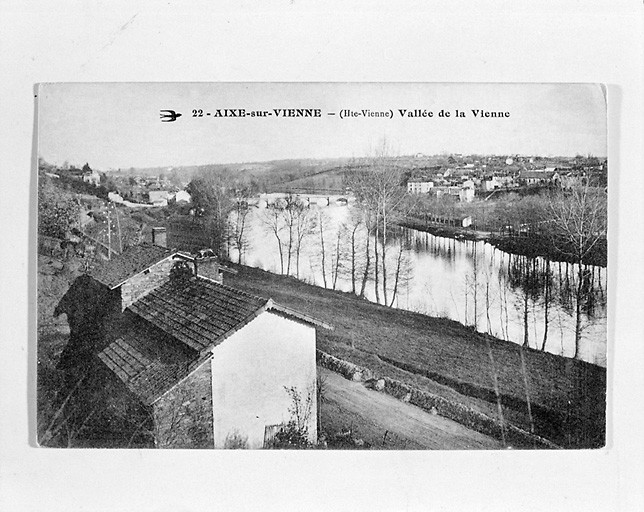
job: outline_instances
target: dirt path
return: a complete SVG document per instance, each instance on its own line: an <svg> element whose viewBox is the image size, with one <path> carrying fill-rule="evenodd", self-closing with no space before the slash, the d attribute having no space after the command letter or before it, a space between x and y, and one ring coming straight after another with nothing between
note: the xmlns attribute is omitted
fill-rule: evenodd
<svg viewBox="0 0 644 512"><path fill-rule="evenodd" d="M322 406L322 429L328 432L338 432L348 428L352 429L354 438L360 438L376 449L501 449L501 443L495 439L471 430L460 424L437 415L430 414L417 407L402 402L388 395L366 388L363 384L347 380L341 376L324 368L317 367L325 382L325 397L327 401Z"/></svg>

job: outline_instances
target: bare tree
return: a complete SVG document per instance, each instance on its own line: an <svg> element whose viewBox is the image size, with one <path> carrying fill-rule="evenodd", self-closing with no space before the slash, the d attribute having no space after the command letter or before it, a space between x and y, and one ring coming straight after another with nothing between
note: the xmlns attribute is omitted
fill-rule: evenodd
<svg viewBox="0 0 644 512"><path fill-rule="evenodd" d="M320 251L321 261L321 268L324 287L327 288L326 261L325 234L326 219L326 215L322 212L318 212L318 223L320 239L320 245L321 253Z"/></svg>
<svg viewBox="0 0 644 512"><path fill-rule="evenodd" d="M333 266L332 271L332 287L335 291L337 285L338 278L340 273L342 257L342 246L341 242L344 238L346 234L346 226L347 225L343 224L338 227L336 238L336 242L333 256L334 258Z"/></svg>
<svg viewBox="0 0 644 512"><path fill-rule="evenodd" d="M284 275L284 264L283 241L282 241L284 226L284 220L282 215L280 209L273 207L269 207L266 211L261 221L268 227L275 237L277 242L280 261L280 273Z"/></svg>
<svg viewBox="0 0 644 512"><path fill-rule="evenodd" d="M409 261L405 256L406 252L409 248L407 244L404 240L401 239L396 258L396 262L394 276L394 284L390 301L389 306L393 307L398 293L399 285L404 282L405 283L409 283L409 276L411 269Z"/></svg>
<svg viewBox="0 0 644 512"><path fill-rule="evenodd" d="M376 302L380 302L380 292L382 291L383 303L388 305L388 296L389 290L387 285L388 275L387 266L388 262L387 255L389 237L391 226L409 211L406 190L401 185L402 171L398 165L386 140L384 138L368 160L366 168L352 172L347 181L356 196L360 206L368 212L367 218L373 218L374 242L374 291L376 298Z"/></svg>
<svg viewBox="0 0 644 512"><path fill-rule="evenodd" d="M245 253L250 245L247 234L246 227L246 221L250 211L247 195L242 195L236 199L231 213L228 220L228 229L230 240L230 244L237 252L237 263L241 264Z"/></svg>
<svg viewBox="0 0 644 512"><path fill-rule="evenodd" d="M286 243L287 249L287 275L291 274L293 256L295 256L296 275L299 277L299 262L302 242L305 237L313 231L312 222L309 215L309 207L297 196L290 194L285 199L285 205L282 211L288 235L288 239Z"/></svg>
<svg viewBox="0 0 644 512"><path fill-rule="evenodd" d="M315 230L315 219L311 216L309 206L296 196L288 195L287 197L280 199L271 207L267 211L262 220L274 235L278 244L281 272L283 274L290 275L295 265L295 274L299 278L300 266L300 259L303 240Z"/></svg>
<svg viewBox="0 0 644 512"><path fill-rule="evenodd" d="M362 210L366 232L365 243L365 262L359 295L360 298L365 298L366 288L371 269L371 261L370 238L374 221L373 215L367 210Z"/></svg>
<svg viewBox="0 0 644 512"><path fill-rule="evenodd" d="M293 247L295 223L295 216L294 211L296 207L294 203L294 199L292 195L289 195L286 199L286 205L281 210L283 216L285 221L287 235L286 248L287 265L286 266L286 274L290 276L293 251Z"/></svg>
<svg viewBox="0 0 644 512"><path fill-rule="evenodd" d="M577 281L574 288L575 302L575 345L574 358L578 357L582 332L584 327L582 317L584 296L586 291L584 286L585 266L590 255L606 237L607 219L607 197L604 189L592 187L587 183L566 190L558 190L551 196L548 211L551 217L554 228L553 239L556 246L562 253L570 257L577 266Z"/></svg>
<svg viewBox="0 0 644 512"><path fill-rule="evenodd" d="M358 237L360 228L364 226L364 218L359 210L353 210L350 214L347 228L350 232L350 246L349 250L350 254L350 278L353 294L357 294L357 288L358 256ZM369 234L367 232L367 239Z"/></svg>
<svg viewBox="0 0 644 512"><path fill-rule="evenodd" d="M544 281L544 296L543 300L544 308L544 333L541 348L543 352L545 349L548 337L549 323L550 322L549 318L550 308L552 300L552 287L551 276L550 261L546 258L544 265L545 272L543 277Z"/></svg>
<svg viewBox="0 0 644 512"><path fill-rule="evenodd" d="M537 259L525 256L517 256L512 259L512 263L509 274L510 284L519 291L516 298L515 306L522 316L523 320L523 347L529 347L530 306L531 304L534 311L534 306L539 294L539 290L540 282L536 266Z"/></svg>
<svg viewBox="0 0 644 512"><path fill-rule="evenodd" d="M299 278L300 274L300 259L303 240L314 232L315 226L315 220L311 213L310 208L301 202L297 207L294 218L295 224L295 228L294 232L296 237L294 246L296 263L296 277Z"/></svg>

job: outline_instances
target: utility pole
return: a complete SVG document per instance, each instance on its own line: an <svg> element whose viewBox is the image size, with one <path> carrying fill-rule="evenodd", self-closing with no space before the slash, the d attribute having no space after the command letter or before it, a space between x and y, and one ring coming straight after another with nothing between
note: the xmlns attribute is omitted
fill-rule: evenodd
<svg viewBox="0 0 644 512"><path fill-rule="evenodd" d="M112 252L111 245L111 226L110 213L108 208L107 213L107 219L108 239L108 260L111 260L111 250Z"/></svg>
<svg viewBox="0 0 644 512"><path fill-rule="evenodd" d="M123 250L122 241L122 236L120 224L120 221L117 208L115 204L113 203L115 213L117 222L117 227L119 239L119 254L122 254Z"/></svg>

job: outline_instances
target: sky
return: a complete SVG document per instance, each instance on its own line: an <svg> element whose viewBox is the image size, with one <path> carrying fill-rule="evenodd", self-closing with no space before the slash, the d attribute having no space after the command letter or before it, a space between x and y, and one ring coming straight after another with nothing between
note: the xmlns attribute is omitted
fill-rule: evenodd
<svg viewBox="0 0 644 512"><path fill-rule="evenodd" d="M592 155L604 157L607 153L605 88L598 84L291 83L61 83L39 85L37 98L38 155L51 163L81 165L86 162L100 170L264 161L294 158L368 157L384 138L394 155L446 153L557 156ZM299 108L321 109L320 118L249 117L214 117L216 109L243 109L247 111ZM344 109L394 113L392 117L339 117ZM161 122L160 113L165 108L183 114L174 122ZM400 115L400 109L432 112L434 117L409 117ZM509 117L474 117L472 110L509 113ZM192 110L203 110L203 117L192 117ZM441 110L450 113L450 117L439 117ZM456 117L456 110L464 112L467 117Z"/></svg>

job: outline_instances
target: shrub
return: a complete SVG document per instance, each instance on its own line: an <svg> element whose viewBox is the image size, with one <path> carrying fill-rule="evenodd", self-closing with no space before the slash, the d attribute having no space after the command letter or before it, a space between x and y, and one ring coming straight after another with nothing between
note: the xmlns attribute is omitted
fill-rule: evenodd
<svg viewBox="0 0 644 512"><path fill-rule="evenodd" d="M289 411L291 418L284 427L277 432L271 444L271 448L284 449L304 449L312 446L309 440L308 423L312 413L314 396L310 390L304 398L295 386L285 387L284 388L291 398L292 402Z"/></svg>
<svg viewBox="0 0 644 512"><path fill-rule="evenodd" d="M227 435L224 444L224 449L247 449L248 445L248 437L241 434L237 431L233 431Z"/></svg>
<svg viewBox="0 0 644 512"><path fill-rule="evenodd" d="M284 427L277 432L273 440L272 447L278 449L304 449L312 446L308 439L308 429L298 426L296 422L291 419Z"/></svg>

